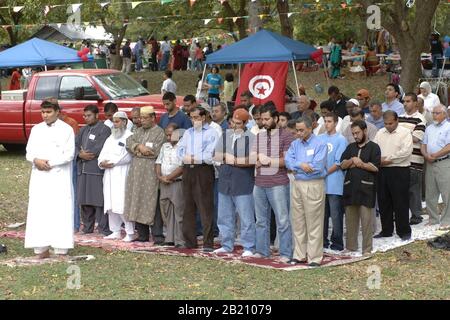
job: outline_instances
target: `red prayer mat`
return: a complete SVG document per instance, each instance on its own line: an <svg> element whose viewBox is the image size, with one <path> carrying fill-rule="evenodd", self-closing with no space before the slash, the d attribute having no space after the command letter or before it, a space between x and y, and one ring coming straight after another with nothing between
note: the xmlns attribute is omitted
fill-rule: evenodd
<svg viewBox="0 0 450 320"><path fill-rule="evenodd" d="M204 258L231 263L240 263L253 266L265 268L290 271L313 268L315 267L309 267L307 263L292 265L278 261L279 257L275 254L270 258L240 257L244 249L240 246L235 246L235 250L231 253L218 254L202 252L201 242L203 241L199 240L199 249L176 248L172 246L157 246L150 242L145 243L137 242L124 242L120 240L109 240L103 239L103 235L95 233L86 235L82 234L75 234L75 243L80 246L100 248L107 251L123 250L138 253L154 254L176 256ZM337 266L356 262L370 258L370 256L366 257L355 257L325 253L320 267ZM25 235L24 231L7 231L5 232L0 232L0 237L20 239L24 239ZM219 243L215 243L215 248L220 248Z"/></svg>

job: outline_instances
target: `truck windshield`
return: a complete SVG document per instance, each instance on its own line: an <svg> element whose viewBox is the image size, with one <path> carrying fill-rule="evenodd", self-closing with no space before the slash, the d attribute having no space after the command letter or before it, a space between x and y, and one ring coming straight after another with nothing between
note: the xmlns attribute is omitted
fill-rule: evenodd
<svg viewBox="0 0 450 320"><path fill-rule="evenodd" d="M149 95L149 92L136 81L127 75L122 73L111 73L113 74L99 75L93 77L96 82L109 94L112 99L116 99L134 97L146 95Z"/></svg>

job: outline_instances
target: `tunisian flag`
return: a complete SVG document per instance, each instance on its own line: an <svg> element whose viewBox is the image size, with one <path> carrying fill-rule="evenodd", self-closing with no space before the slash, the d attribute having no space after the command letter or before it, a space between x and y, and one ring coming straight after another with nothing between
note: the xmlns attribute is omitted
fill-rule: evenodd
<svg viewBox="0 0 450 320"><path fill-rule="evenodd" d="M265 62L261 63L250 63L245 65L241 75L240 84L236 99L236 105L240 104L240 97L243 92L249 90L253 95L253 103L256 105L261 105L268 101L273 101L279 112L284 111L285 103L285 97L286 83L288 68L288 62Z"/></svg>

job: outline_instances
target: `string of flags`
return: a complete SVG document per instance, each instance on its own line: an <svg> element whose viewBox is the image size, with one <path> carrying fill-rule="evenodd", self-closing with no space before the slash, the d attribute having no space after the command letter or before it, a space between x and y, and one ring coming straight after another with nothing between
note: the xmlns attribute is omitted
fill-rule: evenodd
<svg viewBox="0 0 450 320"><path fill-rule="evenodd" d="M332 4L322 4L318 3L310 4L303 4L303 8L299 11L294 11L286 13L280 13L281 15L285 15L289 18L294 15L305 15L314 12L319 12L327 10L349 10L361 8L363 5L357 4L349 6L344 2L342 2L339 7ZM195 20L202 20L205 26L212 21L215 21L220 24L227 20L232 20L234 24L239 19L249 19L248 15L229 17L219 17L197 18L190 15L165 15L167 16L147 17L148 18L140 17L136 17L136 20L143 21L148 21L148 23L156 23L158 22L153 20L170 19L172 20L177 18ZM177 0L156 0L154 1L148 1L130 2L133 9L140 4L146 2L160 2L164 4L172 2ZM22 25L0 25L5 29L11 27L23 27L27 28L37 26L46 25L44 24L26 24ZM44 9L44 14L46 17L50 10L56 7L66 6L64 5L47 5ZM82 3L78 4L70 4L73 13L81 9ZM258 15L260 19L277 16L279 14L274 12L273 14L262 14ZM94 22L82 22L81 24L86 26L99 24ZM14 12L20 12L24 7L13 7ZM99 3L103 8L109 6L109 2ZM128 25L130 23L127 19L122 22ZM219 11L212 12L215 16L221 12ZM228 0L218 0L222 3ZM350 4L352 0L347 0ZM63 22L58 24L64 24ZM0 7L1 9L5 7Z"/></svg>

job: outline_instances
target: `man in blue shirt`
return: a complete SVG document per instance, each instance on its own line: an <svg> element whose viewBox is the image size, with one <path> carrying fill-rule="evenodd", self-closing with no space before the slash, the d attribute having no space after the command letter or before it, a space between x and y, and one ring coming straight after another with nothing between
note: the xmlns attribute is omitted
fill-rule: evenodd
<svg viewBox="0 0 450 320"><path fill-rule="evenodd" d="M177 124L178 128L187 129L191 127L192 125L191 121L187 115L179 109L176 105L176 96L171 92L166 92L163 96L162 100L165 107L168 113L163 114L160 119L159 126L163 129L165 129L169 123L173 123Z"/></svg>
<svg viewBox="0 0 450 320"><path fill-rule="evenodd" d="M184 165L182 178L183 182L184 201L185 205L183 215L183 235L185 239L185 246L188 248L197 248L196 220L195 217L197 209L199 211L203 228L203 252L213 252L213 212L214 208L213 199L214 169L212 164L214 151L218 138L218 134L216 130L209 126L206 120L206 110L200 106L190 113L193 127L186 130L178 145L178 150L177 155L182 160Z"/></svg>
<svg viewBox="0 0 450 320"><path fill-rule="evenodd" d="M403 114L405 113L403 104L399 101L401 94L399 86L393 83L389 83L386 87L385 96L386 96L386 100L387 101L382 104L382 111L384 112L388 110L391 110L395 112L399 115Z"/></svg>
<svg viewBox="0 0 450 320"><path fill-rule="evenodd" d="M319 138L313 134L312 121L309 117L302 117L296 121L296 130L299 137L291 145L285 157L285 166L294 173L295 179L291 193L291 209L294 246L294 253L291 262L293 264L304 262L308 262L310 266L319 266L323 257L323 237L325 197L325 183L324 179L327 174L326 164L327 158L327 145Z"/></svg>
<svg viewBox="0 0 450 320"><path fill-rule="evenodd" d="M425 182L426 190L425 195L427 211L430 217L429 224L440 224L440 229L446 230L450 230L450 138L450 122L446 121L447 117L446 110L443 104L433 108L432 114L433 118L433 123L427 127L425 133L421 148L421 152L427 163L427 167L425 173ZM439 212L437 206L440 193L444 202L445 208L439 220Z"/></svg>
<svg viewBox="0 0 450 320"><path fill-rule="evenodd" d="M331 217L333 227L332 232L330 249L340 251L344 250L343 235L343 222L344 210L342 201L344 177L344 173L339 166L342 153L344 152L347 145L346 139L340 134L336 132L336 128L338 121L338 116L333 113L324 116L324 122L326 133L319 136L328 147L327 163L326 190L324 229L324 249L329 247L328 233L329 221Z"/></svg>
<svg viewBox="0 0 450 320"><path fill-rule="evenodd" d="M206 85L209 87L208 92L208 98L217 98L220 102L220 90L222 89L223 85L223 80L220 74L219 73L219 68L216 66L211 69L211 73L208 74L206 78Z"/></svg>
<svg viewBox="0 0 450 320"><path fill-rule="evenodd" d="M384 121L383 116L382 105L380 102L376 101L372 101L369 108L370 112L370 113L366 119L366 121L374 125L378 130L382 128L384 128Z"/></svg>

